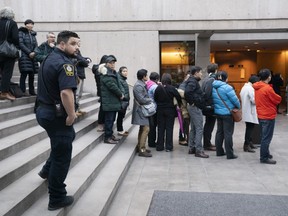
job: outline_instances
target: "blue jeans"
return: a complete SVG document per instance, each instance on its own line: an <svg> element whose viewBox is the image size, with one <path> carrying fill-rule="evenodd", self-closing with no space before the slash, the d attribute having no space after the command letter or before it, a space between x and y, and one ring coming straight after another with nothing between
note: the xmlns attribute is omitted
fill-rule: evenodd
<svg viewBox="0 0 288 216"><path fill-rule="evenodd" d="M273 137L275 123L275 119L271 120L267 120L259 119L259 124L261 128L261 135L262 133L261 139L260 156L260 161L267 161L270 154L269 149L270 144Z"/></svg>
<svg viewBox="0 0 288 216"><path fill-rule="evenodd" d="M105 119L105 123L104 130L105 128L104 139L106 140L112 137L113 133L113 125L116 117L116 113L118 112L114 111L104 111Z"/></svg>

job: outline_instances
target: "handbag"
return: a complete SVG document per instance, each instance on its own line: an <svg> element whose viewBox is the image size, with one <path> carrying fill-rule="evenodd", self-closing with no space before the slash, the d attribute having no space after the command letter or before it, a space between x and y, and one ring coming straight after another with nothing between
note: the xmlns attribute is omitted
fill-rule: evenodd
<svg viewBox="0 0 288 216"><path fill-rule="evenodd" d="M154 103L152 102L148 103L150 104L140 105L141 109L142 112L145 117L149 117L155 114L156 112L156 107Z"/></svg>
<svg viewBox="0 0 288 216"><path fill-rule="evenodd" d="M235 109L230 110L232 117L235 122L240 122L242 119L242 110L240 109L235 108Z"/></svg>
<svg viewBox="0 0 288 216"><path fill-rule="evenodd" d="M230 112L232 116L234 122L240 122L242 119L242 111L241 109L233 108L235 109L230 109L225 102L221 97L220 94L219 95L217 88L216 91L219 97L226 107Z"/></svg>
<svg viewBox="0 0 288 216"><path fill-rule="evenodd" d="M0 56L2 57L6 57L15 58L19 57L19 52L17 48L13 43L9 43L7 40L8 33L10 22L11 21L7 21L6 23L5 30L6 35L5 39L0 45Z"/></svg>

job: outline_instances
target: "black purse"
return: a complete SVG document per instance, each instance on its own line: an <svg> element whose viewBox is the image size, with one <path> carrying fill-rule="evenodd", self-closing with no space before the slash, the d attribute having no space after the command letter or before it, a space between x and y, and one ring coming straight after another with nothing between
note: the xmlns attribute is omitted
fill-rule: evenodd
<svg viewBox="0 0 288 216"><path fill-rule="evenodd" d="M0 55L1 57L18 58L19 56L19 52L17 48L13 43L9 43L7 40L8 33L9 29L10 22L9 19L6 23L5 30L6 35L5 39L0 45Z"/></svg>

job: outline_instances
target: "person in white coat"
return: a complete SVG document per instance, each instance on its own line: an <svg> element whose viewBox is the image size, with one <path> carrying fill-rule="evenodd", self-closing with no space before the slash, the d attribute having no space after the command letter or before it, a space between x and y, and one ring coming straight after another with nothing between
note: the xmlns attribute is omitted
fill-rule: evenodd
<svg viewBox="0 0 288 216"><path fill-rule="evenodd" d="M245 123L246 125L245 138L243 149L245 152L249 152L253 153L255 152L253 149L257 148L253 145L252 140L252 135L255 124L259 124L256 110L255 99L255 94L254 89L252 86L252 84L258 81L259 81L259 79L256 75L252 75L247 83L245 83L240 92L240 94L242 105L242 119Z"/></svg>

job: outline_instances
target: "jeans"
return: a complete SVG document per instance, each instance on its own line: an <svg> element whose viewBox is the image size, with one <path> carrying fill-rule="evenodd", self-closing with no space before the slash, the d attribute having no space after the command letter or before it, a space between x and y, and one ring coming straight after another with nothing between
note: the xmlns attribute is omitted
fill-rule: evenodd
<svg viewBox="0 0 288 216"><path fill-rule="evenodd" d="M105 129L104 138L106 140L112 137L113 133L113 125L116 117L116 113L118 112L114 111L104 111L105 118L105 122L104 129Z"/></svg>
<svg viewBox="0 0 288 216"><path fill-rule="evenodd" d="M75 131L73 126L66 126L66 118L56 118L54 110L52 109L42 108L41 106L37 109L36 116L37 120L40 126L45 129L50 139L51 149L50 155L43 167L42 171L48 174L48 178L49 200L50 204L61 202L65 197L67 193L65 188L66 188L65 180L68 172L71 160L72 148L72 143L75 138Z"/></svg>
<svg viewBox="0 0 288 216"><path fill-rule="evenodd" d="M273 137L275 123L275 119L271 120L267 120L259 119L259 123L261 128L261 135L262 133L261 139L260 156L260 161L267 161L270 154L269 149L270 144Z"/></svg>
<svg viewBox="0 0 288 216"><path fill-rule="evenodd" d="M190 117L190 124L191 128L190 129L189 140L188 144L190 149L191 149L194 147L195 147L197 152L199 152L203 151L202 143L203 129L203 117L201 109L200 109L197 107L192 105L188 105L188 110Z"/></svg>
<svg viewBox="0 0 288 216"><path fill-rule="evenodd" d="M217 130L215 139L216 151L216 155L220 156L224 154L222 153L225 153L223 147L223 140L224 142L225 149L227 157L227 158L231 158L234 156L233 147L233 142L234 124L235 124L233 120L231 115L227 115L223 116L219 115L218 117L217 115Z"/></svg>

